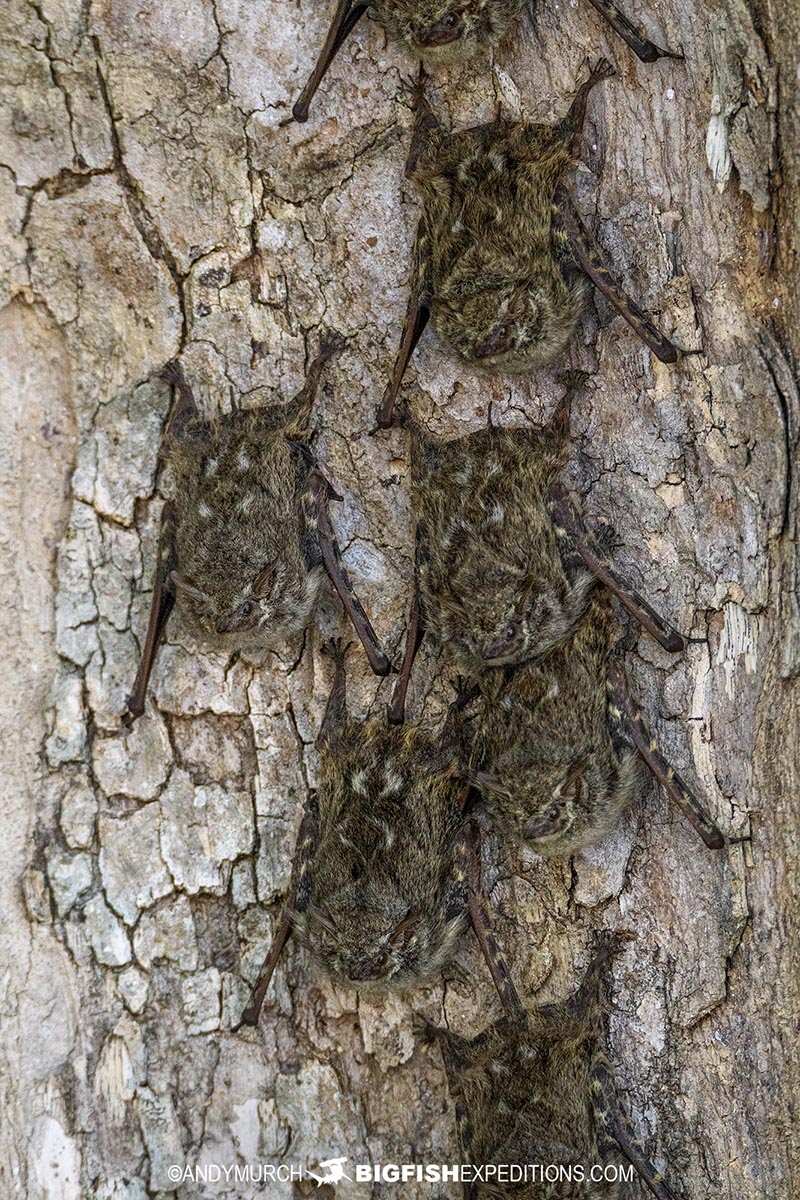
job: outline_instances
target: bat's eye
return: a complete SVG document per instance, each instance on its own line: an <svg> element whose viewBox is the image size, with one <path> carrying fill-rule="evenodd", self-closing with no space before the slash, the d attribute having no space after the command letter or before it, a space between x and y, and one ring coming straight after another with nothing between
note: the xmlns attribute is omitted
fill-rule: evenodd
<svg viewBox="0 0 800 1200"><path fill-rule="evenodd" d="M251 615L255 607L253 601L246 601L241 605L240 612L243 617L247 617Z"/></svg>
<svg viewBox="0 0 800 1200"><path fill-rule="evenodd" d="M451 29L455 27L458 22L459 18L455 13L451 12L442 17L441 26L446 29Z"/></svg>
<svg viewBox="0 0 800 1200"><path fill-rule="evenodd" d="M503 324L497 329L496 334L497 338L500 340L507 338L511 331L511 327L507 324Z"/></svg>
<svg viewBox="0 0 800 1200"><path fill-rule="evenodd" d="M504 635L507 641L511 641L515 638L517 631L516 625L512 624L505 629L505 633Z"/></svg>
<svg viewBox="0 0 800 1200"><path fill-rule="evenodd" d="M561 810L559 805L553 805L545 812L545 819L549 822L554 822L559 818Z"/></svg>

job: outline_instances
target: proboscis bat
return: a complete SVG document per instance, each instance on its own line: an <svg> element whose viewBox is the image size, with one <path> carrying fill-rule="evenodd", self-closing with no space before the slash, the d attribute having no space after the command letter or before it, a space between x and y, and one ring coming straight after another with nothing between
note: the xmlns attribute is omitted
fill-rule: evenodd
<svg viewBox="0 0 800 1200"><path fill-rule="evenodd" d="M327 975L348 986L378 990L404 990L433 978L455 955L467 924L472 924L503 1002L511 1012L522 1008L492 934L487 907L480 891L479 830L464 812L469 791L448 726L437 740L417 724L392 724L383 718L355 721L346 714L345 646L338 642L329 648L336 661L334 681L319 737L320 775L318 791L307 807L301 827L289 893L275 937L241 1022L255 1025L277 961L292 931Z"/></svg>
<svg viewBox="0 0 800 1200"><path fill-rule="evenodd" d="M566 116L556 127L503 118L457 133L445 132L424 96L424 74L414 88L417 121L405 172L421 195L421 213L414 246L410 296L400 345L391 380L377 414L379 427L388 427L408 363L430 319L449 348L471 366L493 371L524 372L556 360L569 342L586 299L585 276L599 289L663 363L675 363L681 353L615 283L598 249L559 180L576 154L591 89L615 73L602 59L579 89Z"/></svg>
<svg viewBox="0 0 800 1200"><path fill-rule="evenodd" d="M588 606L596 580L602 581L638 621L669 651L683 650L686 640L617 574L581 520L560 479L568 459L571 398L584 379L580 373L570 373L566 393L547 426L490 427L447 442L432 436L406 412L405 421L411 432L412 505L417 533L416 573L422 624L463 670L475 676L488 669L516 664L548 653L572 632Z"/></svg>
<svg viewBox="0 0 800 1200"><path fill-rule="evenodd" d="M618 631L608 598L596 595L575 631L549 654L504 672L484 673L479 682L482 697L473 746L473 781L480 791L488 811L496 823L543 857L566 857L603 839L614 828L639 789L639 756L643 760L710 849L722 848L724 839L684 780L667 765L631 696L619 658L612 652Z"/></svg>
<svg viewBox="0 0 800 1200"><path fill-rule="evenodd" d="M268 648L305 630L327 571L364 646L374 672L385 676L391 668L342 564L328 509L329 499L339 499L322 474L307 443L311 411L324 364L343 344L339 337L330 337L310 366L304 388L286 405L229 413L214 420L202 419L180 365L174 363L165 373L178 389L159 452L172 468L173 496L163 507L149 626L135 683L128 704L128 721L142 714L154 659L177 596L181 597L206 636L233 650L249 646Z"/></svg>
<svg viewBox="0 0 800 1200"><path fill-rule="evenodd" d="M440 1045L456 1116L463 1161L482 1167L482 1180L463 1184L464 1200L493 1197L510 1200L552 1200L563 1197L578 1200L621 1200L620 1183L591 1178L593 1169L624 1156L658 1200L676 1200L675 1194L647 1157L619 1103L607 1050L605 964L629 939L624 935L605 933L599 936L595 954L581 988L570 1000L529 1011L526 1022L505 1017L471 1040L421 1021L423 1037ZM520 1182L501 1182L510 1163L528 1170ZM549 1167L550 1180L541 1173Z"/></svg>
<svg viewBox="0 0 800 1200"><path fill-rule="evenodd" d="M430 66L454 63L484 55L504 37L529 0L375 0L371 3L359 3L355 0L338 0L332 22L312 73L292 109L292 118L299 122L307 121L312 100L334 58L362 16L370 10L389 33L405 43L414 55ZM623 38L642 62L652 62L660 58L683 58L681 54L662 48L644 37L611 0L588 0Z"/></svg>

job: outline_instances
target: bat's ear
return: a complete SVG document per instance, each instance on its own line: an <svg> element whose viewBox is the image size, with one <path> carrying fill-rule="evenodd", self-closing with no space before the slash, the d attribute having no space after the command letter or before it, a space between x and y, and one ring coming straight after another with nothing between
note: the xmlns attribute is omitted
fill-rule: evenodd
<svg viewBox="0 0 800 1200"><path fill-rule="evenodd" d="M263 599L269 598L273 592L277 581L278 569L278 560L274 559L264 567L256 577L253 583L252 592L254 596Z"/></svg>
<svg viewBox="0 0 800 1200"><path fill-rule="evenodd" d="M486 792L490 793L499 790L501 786L501 782L499 777L491 772L483 771L477 771L472 774L470 781L472 785L482 793Z"/></svg>
<svg viewBox="0 0 800 1200"><path fill-rule="evenodd" d="M207 594L197 587L192 580L187 577L182 576L173 570L170 574L170 580L176 591L196 602L202 604L207 603L209 598Z"/></svg>

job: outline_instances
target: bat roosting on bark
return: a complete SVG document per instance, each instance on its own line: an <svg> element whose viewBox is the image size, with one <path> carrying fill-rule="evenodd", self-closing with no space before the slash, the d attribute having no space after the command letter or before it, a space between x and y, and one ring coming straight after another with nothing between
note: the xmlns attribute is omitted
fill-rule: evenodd
<svg viewBox="0 0 800 1200"><path fill-rule="evenodd" d="M609 601L593 591L600 580L659 642L671 652L685 648L685 640L618 576L583 523L559 479L568 455L571 396L583 377L575 373L550 423L544 427L491 427L445 443L433 437L406 413L412 439L412 504L417 526L416 576L409 636L396 694L402 707L416 652L428 630L458 666L472 677L482 698L480 719L462 739L473 742L472 779L497 822L540 854L561 857L601 840L615 825L639 789L638 756L642 758L710 848L720 848L725 841L684 781L664 761L629 693L619 661L612 653L618 633Z"/></svg>
<svg viewBox="0 0 800 1200"><path fill-rule="evenodd" d="M311 102L334 58L362 16L370 10L388 32L406 44L413 54L430 66L459 62L488 54L490 48L499 42L530 0L375 0L371 3L360 3L356 0L338 0L332 21L316 64L292 111L292 119L300 122L307 121ZM643 62L652 62L659 58L681 58L682 55L660 47L644 37L611 0L588 0L620 35Z"/></svg>
<svg viewBox="0 0 800 1200"><path fill-rule="evenodd" d="M317 794L309 803L301 826L289 894L280 923L241 1023L255 1025L275 966L292 931L328 976L351 987L401 991L431 979L454 957L467 925L472 924L504 1004L514 1012L521 1006L493 937L479 879L479 832L464 813L468 792L448 723L438 739L417 725L392 724L384 719L354 720L347 715L344 646L338 642L329 648L336 661L334 682L319 736L320 782Z"/></svg>
<svg viewBox="0 0 800 1200"><path fill-rule="evenodd" d="M571 400L585 376L569 372L567 391L547 426L498 427L493 425L449 442L435 438L404 409L404 420L411 433L412 508L416 526L416 565L418 596L424 627L444 648L460 669L476 676L488 669L517 664L547 653L573 631L587 608L596 582L604 583L643 627L671 652L684 649L686 640L657 614L650 604L620 577L582 521L560 478L568 462Z"/></svg>
<svg viewBox="0 0 800 1200"><path fill-rule="evenodd" d="M417 116L406 172L421 195L421 214L414 245L410 295L400 347L389 386L378 411L379 427L391 425L394 406L409 360L430 319L440 337L464 362L483 369L520 373L554 361L567 346L585 302L587 277L606 297L662 362L675 363L681 352L621 290L606 267L600 251L559 181L576 153L591 89L615 73L603 59L579 90L565 118L555 127L499 118L490 123L457 133L446 132L424 97L424 77L413 87Z"/></svg>
<svg viewBox="0 0 800 1200"><path fill-rule="evenodd" d="M473 748L474 782L482 794L487 810L499 826L540 855L564 858L608 835L640 789L640 757L711 849L720 849L725 840L682 778L665 762L629 692L621 662L613 652L618 627L606 596L595 596L577 629L549 654L506 671L484 673L479 682L481 701Z"/></svg>
<svg viewBox="0 0 800 1200"><path fill-rule="evenodd" d="M155 655L177 596L192 613L205 635L232 649L248 646L269 648L303 631L308 624L326 571L335 587L377 674L384 675L392 670L342 565L328 510L329 500L337 497L321 473L306 442L312 406L324 364L341 345L341 339L330 338L311 365L303 390L286 405L231 413L212 421L201 418L180 366L174 365L167 371L178 390L160 450L172 469L173 497L163 507L149 627L134 688L128 702L128 720L141 716Z"/></svg>
<svg viewBox="0 0 800 1200"><path fill-rule="evenodd" d="M577 1200L621 1200L620 1183L591 1178L593 1169L625 1156L657 1200L676 1200L675 1194L648 1159L620 1105L606 1048L608 1003L603 978L605 963L625 945L627 935L602 933L581 989L569 1000L530 1011L525 1021L504 1017L470 1041L420 1020L422 1036L439 1044L455 1109L463 1162L481 1166L482 1180L463 1184L464 1200L492 1197L511 1200L554 1200L561 1197ZM509 1181L509 1163L527 1169L527 1179Z"/></svg>

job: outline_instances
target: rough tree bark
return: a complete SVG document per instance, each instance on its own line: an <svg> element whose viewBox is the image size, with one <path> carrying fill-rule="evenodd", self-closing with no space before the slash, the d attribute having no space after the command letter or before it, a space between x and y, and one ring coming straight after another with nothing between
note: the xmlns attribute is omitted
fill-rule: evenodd
<svg viewBox="0 0 800 1200"><path fill-rule="evenodd" d="M257 1033L230 1033L280 905L330 672L314 630L303 653L227 663L176 623L158 661L148 712L127 738L117 734L146 619L160 502L154 458L170 398L158 370L178 353L207 411L263 401L297 386L324 324L348 336L317 409L317 449L346 501L335 514L348 566L388 646L397 649L405 623L410 577L407 445L402 432L372 435L373 418L400 329L415 201L401 177L411 115L399 81L415 66L368 21L341 56L307 126L279 127L324 31L328 0L187 0L175 5L112 0L10 0L3 8L0 133L2 648L3 847L0 1000L0 1192L4 1198L130 1200L172 1193L169 1165L267 1160L453 1161L454 1122L437 1054L414 1043L415 1009L471 1034L497 1011L486 974L472 945L445 982L409 997L370 1002L318 982L298 949L288 949ZM615 969L614 1051L627 1104L651 1154L692 1199L796 1196L800 1182L791 1125L800 1097L795 1039L800 941L790 870L797 858L799 616L797 600L798 286L798 9L770 0L627 0L628 12L660 41L683 47L687 61L641 66L586 4L543 0L486 68L437 75L435 100L457 124L486 118L497 102L545 120L561 114L588 57L608 53L620 76L594 93L575 195L632 292L682 344L704 350L673 369L660 366L600 300L584 319L570 359L596 376L574 408L572 478L592 519L613 524L626 572L699 641L676 660L642 636L627 655L632 680L674 764L700 787L723 830L749 840L712 855L653 787L610 842L561 866L489 849L500 935L524 994L542 1001L570 994L582 974L592 928L635 927L639 937ZM473 379L426 337L411 374L411 402L433 428L453 435L495 420L543 419L560 393L555 371L527 381ZM434 655L423 654L411 710L438 720L447 691ZM362 713L387 697L354 656L351 704ZM257 1187L184 1184L179 1197L256 1195ZM322 606L328 633L342 622L332 598ZM333 1194L288 1184L269 1195ZM409 1185L394 1194L429 1197L431 1187Z"/></svg>

